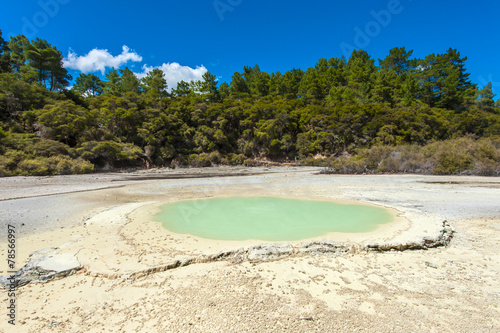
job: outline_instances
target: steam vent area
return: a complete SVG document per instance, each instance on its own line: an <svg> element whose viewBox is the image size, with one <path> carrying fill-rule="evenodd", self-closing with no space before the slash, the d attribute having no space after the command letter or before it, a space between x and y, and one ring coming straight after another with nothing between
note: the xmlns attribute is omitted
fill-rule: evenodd
<svg viewBox="0 0 500 333"><path fill-rule="evenodd" d="M72 332L86 325L90 331L157 331L159 326L172 331L289 331L293 332L370 330L383 331L389 317L396 332L419 331L439 327L442 332L497 332L500 327L500 250L500 179L492 177L399 175L343 175L321 174L322 168L290 167L261 168L227 167L195 169L154 169L135 172L46 177L20 177L0 178L0 228L15 226L17 250L15 273L18 284L17 296L20 332L39 331ZM5 236L0 241L0 248L7 249L8 241ZM9 279L0 277L1 286L8 288ZM0 260L7 261L7 252L3 251Z"/></svg>

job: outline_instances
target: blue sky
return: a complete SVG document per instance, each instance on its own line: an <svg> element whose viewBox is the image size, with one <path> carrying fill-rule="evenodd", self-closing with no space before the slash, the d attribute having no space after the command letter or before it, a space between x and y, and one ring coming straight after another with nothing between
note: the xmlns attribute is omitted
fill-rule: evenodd
<svg viewBox="0 0 500 333"><path fill-rule="evenodd" d="M67 60L66 64L75 78L81 72L100 74L112 65L123 68L127 66L140 76L152 68L159 67L165 71L171 88L180 80L196 79L208 70L219 77L220 82L230 82L232 74L245 66L258 64L262 70L272 72L300 68L304 70L312 66L321 58L340 57L352 47L366 50L375 60L385 57L391 48L404 46L414 50L414 57L424 57L431 53L443 53L450 47L458 49L462 56L467 56L466 68L471 74L471 80L481 87L491 81L496 94L500 96L500 67L498 63L500 51L498 20L500 5L498 1L442 1L418 0L332 1L322 0L296 1L274 0L268 1L250 0L119 1L73 0L24 0L20 1L3 1L0 7L0 28L5 36L23 34L30 38L39 37L48 41L62 51Z"/></svg>

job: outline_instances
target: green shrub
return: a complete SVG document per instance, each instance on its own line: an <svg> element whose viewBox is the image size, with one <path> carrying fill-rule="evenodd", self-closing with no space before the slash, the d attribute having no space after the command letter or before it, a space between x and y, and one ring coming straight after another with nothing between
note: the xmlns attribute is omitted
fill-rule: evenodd
<svg viewBox="0 0 500 333"><path fill-rule="evenodd" d="M5 153L3 157L2 165L7 169L12 171L16 169L18 164L19 163L23 160L27 158L26 153L25 155L23 151L10 150Z"/></svg>
<svg viewBox="0 0 500 333"><path fill-rule="evenodd" d="M88 161L81 159L76 159L78 160L73 160L73 162L71 166L71 172L74 174L81 174L90 173L94 171L94 165Z"/></svg>
<svg viewBox="0 0 500 333"><path fill-rule="evenodd" d="M331 166L331 170L336 173L351 174L360 174L366 172L366 164L364 158L361 156L346 156L342 155L333 161Z"/></svg>
<svg viewBox="0 0 500 333"><path fill-rule="evenodd" d="M330 167L330 172L337 173L356 173L373 172L435 174L469 174L489 176L500 175L500 137L485 138L477 140L472 137L464 137L453 139L431 143L426 146L409 145L399 146L375 146L371 148L358 150L358 155L352 156L343 156L333 159L326 159ZM313 160L308 159L301 164L316 165Z"/></svg>
<svg viewBox="0 0 500 333"><path fill-rule="evenodd" d="M217 151L215 151L209 154L209 160L211 161L212 165L216 165L221 163L221 158L222 160L220 153Z"/></svg>
<svg viewBox="0 0 500 333"><path fill-rule="evenodd" d="M243 164L244 166L249 167L254 167L260 165L260 163L252 159L246 159Z"/></svg>
<svg viewBox="0 0 500 333"><path fill-rule="evenodd" d="M500 163L494 161L490 159L476 159L473 164L472 173L472 174L476 175L487 176L499 176L500 174Z"/></svg>
<svg viewBox="0 0 500 333"><path fill-rule="evenodd" d="M384 160L388 158L393 152L395 148L390 146L384 146L379 145L371 147L370 149L364 149L358 154L362 156L366 164L366 169L374 171L378 169Z"/></svg>
<svg viewBox="0 0 500 333"><path fill-rule="evenodd" d="M2 165L0 165L0 177L5 177L13 175L11 173L11 172Z"/></svg>
<svg viewBox="0 0 500 333"><path fill-rule="evenodd" d="M200 154L191 154L188 159L188 162L190 166L195 167L210 167L212 164L210 160L210 155L207 153L202 153Z"/></svg>
<svg viewBox="0 0 500 333"><path fill-rule="evenodd" d="M12 175L12 172L8 166L9 162L9 159L4 156L0 156L0 177L4 177Z"/></svg>
<svg viewBox="0 0 500 333"><path fill-rule="evenodd" d="M431 162L425 159L421 151L421 147L413 145L414 146L405 146L402 148L398 163L399 164L398 169L399 172L409 173L413 173L430 174L433 166Z"/></svg>
<svg viewBox="0 0 500 333"><path fill-rule="evenodd" d="M187 158L183 155L179 155L171 161L171 167L177 168L184 167L188 165L188 158Z"/></svg>
<svg viewBox="0 0 500 333"><path fill-rule="evenodd" d="M375 171L377 172L394 173L422 173L426 174L430 173L429 166L420 151L422 147L414 146L400 146L398 147L392 147L392 152L386 156L380 163Z"/></svg>
<svg viewBox="0 0 500 333"><path fill-rule="evenodd" d="M18 165L18 172L22 175L32 175L39 176L50 175L48 164L46 158L38 158L36 159L28 159L21 161Z"/></svg>
<svg viewBox="0 0 500 333"><path fill-rule="evenodd" d="M402 153L398 151L395 151L388 156L384 158L377 163L375 171L378 172L388 173L399 172L402 161L401 157Z"/></svg>
<svg viewBox="0 0 500 333"><path fill-rule="evenodd" d="M475 158L480 159L485 159L494 161L498 161L500 159L499 148L497 148L493 145L491 141L482 140L478 142L477 143L473 153Z"/></svg>
<svg viewBox="0 0 500 333"><path fill-rule="evenodd" d="M143 153L142 149L130 143L123 143L112 141L105 141L101 142L93 141L82 143L81 147L76 150L78 157L89 161L95 164L102 165L111 164L116 165L122 162L129 163L139 158Z"/></svg>
<svg viewBox="0 0 500 333"><path fill-rule="evenodd" d="M230 153L221 159L221 163L225 165L243 165L247 159L248 158L244 155L242 154L238 154Z"/></svg>
<svg viewBox="0 0 500 333"><path fill-rule="evenodd" d="M431 160L434 166L432 173L437 174L447 175L465 173L472 168L473 161L473 156L471 152L474 151L475 140L469 138L461 138L432 143L423 149L424 155Z"/></svg>
<svg viewBox="0 0 500 333"><path fill-rule="evenodd" d="M483 140L485 140L486 141L495 148L497 152L500 150L500 135L495 135Z"/></svg>
<svg viewBox="0 0 500 333"><path fill-rule="evenodd" d="M466 153L454 151L443 151L439 153L436 159L435 166L433 170L433 174L439 174L448 175L462 173L470 169L473 163L473 159L472 155Z"/></svg>
<svg viewBox="0 0 500 333"><path fill-rule="evenodd" d="M54 157L50 157L49 160L51 163L51 169L53 174L62 175L66 175L74 173L72 172L73 160L66 156L56 156Z"/></svg>
<svg viewBox="0 0 500 333"><path fill-rule="evenodd" d="M301 166L307 166L324 167L329 165L326 159L322 158L318 158L308 157L306 158L299 161L299 162Z"/></svg>
<svg viewBox="0 0 500 333"><path fill-rule="evenodd" d="M0 140L8 136L8 133L4 131L0 128Z"/></svg>
<svg viewBox="0 0 500 333"><path fill-rule="evenodd" d="M58 155L68 155L69 146L57 141L51 140L41 140L33 144L33 149L36 156L41 156L48 157Z"/></svg>

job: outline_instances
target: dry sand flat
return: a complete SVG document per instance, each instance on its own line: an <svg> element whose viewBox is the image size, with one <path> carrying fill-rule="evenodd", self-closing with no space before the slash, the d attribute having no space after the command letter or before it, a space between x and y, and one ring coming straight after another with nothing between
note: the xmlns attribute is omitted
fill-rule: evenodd
<svg viewBox="0 0 500 333"><path fill-rule="evenodd" d="M500 244L500 179L475 177L377 176L351 176L317 175L315 169L274 168L268 169L219 168L215 169L39 178L0 178L0 203L1 229L7 222L19 225L17 237L18 268L23 265L31 252L56 246L53 256L74 256L85 267L74 275L45 283L30 283L18 289L17 324L14 331L5 319L0 321L0 332L240 332L244 331L339 332L353 331L364 332L498 332L500 328ZM272 195L326 199L357 200L394 209L401 215L400 221L385 230L363 235L327 235L329 239L353 244L407 242L437 233L446 219L456 232L449 246L424 250L379 252L353 251L341 254L307 255L295 252L278 260L254 261L239 257L218 261L198 260L226 249L250 248L261 242L216 242L170 233L150 218L160 203L233 194ZM5 237L1 239L0 249L6 249ZM230 173L233 177L222 177L222 173ZM291 245L300 249L299 242ZM3 304L8 300L4 293Z"/></svg>

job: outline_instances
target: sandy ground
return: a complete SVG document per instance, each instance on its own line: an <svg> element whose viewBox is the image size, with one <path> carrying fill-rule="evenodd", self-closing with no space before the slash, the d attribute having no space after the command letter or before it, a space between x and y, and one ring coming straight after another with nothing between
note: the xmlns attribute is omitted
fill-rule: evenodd
<svg viewBox="0 0 500 333"><path fill-rule="evenodd" d="M21 268L32 251L54 247L61 253L75 255L85 268L75 275L46 283L33 283L17 289L17 318L15 328L7 323L6 313L0 317L0 332L365 332L500 332L500 179L479 177L444 177L405 175L353 176L317 175L318 168L229 168L176 170L156 170L127 174L104 174L51 177L17 177L0 179L0 231L6 234L7 224L16 225L17 268ZM387 207L399 215L398 222L371 233L361 234L331 234L320 238L362 244L367 241L388 242L404 242L434 234L445 219L456 231L450 246L426 250L378 253L359 252L342 255L297 255L269 262L229 261L198 263L167 270L151 268L165 267L175 261L259 244L259 241L233 242L210 241L169 232L151 218L160 204L187 199L197 199L234 194L316 198L324 200L353 200ZM7 243L4 235L0 240L0 270L5 270ZM6 308L9 297L2 291L2 308ZM189 208L194 214L197 210L196 204Z"/></svg>

